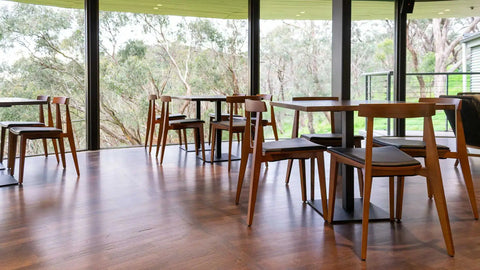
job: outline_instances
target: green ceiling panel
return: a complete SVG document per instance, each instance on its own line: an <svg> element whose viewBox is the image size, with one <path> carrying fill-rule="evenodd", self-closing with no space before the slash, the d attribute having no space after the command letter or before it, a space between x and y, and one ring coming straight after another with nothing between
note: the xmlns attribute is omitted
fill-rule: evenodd
<svg viewBox="0 0 480 270"><path fill-rule="evenodd" d="M247 19L247 6L248 0L139 0L135 1L127 0L100 0L100 9L104 11L112 11L155 14L232 19ZM331 19L331 0L261 0L261 19ZM480 16L480 0L474 0L417 0L413 14L409 14L409 18L463 17ZM370 0L362 1L354 0L352 7L352 17L356 20L384 19L386 18L393 19L393 1L374 1ZM14 0L18 2L78 9L83 8L84 0Z"/></svg>

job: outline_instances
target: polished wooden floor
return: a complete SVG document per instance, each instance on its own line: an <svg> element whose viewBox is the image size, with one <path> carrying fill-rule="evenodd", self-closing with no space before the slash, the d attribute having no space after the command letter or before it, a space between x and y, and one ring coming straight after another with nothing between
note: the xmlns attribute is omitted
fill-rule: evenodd
<svg viewBox="0 0 480 270"><path fill-rule="evenodd" d="M284 185L286 162L270 163L268 169L263 170L253 227L246 227L248 184L244 187L240 206L234 204L238 163L234 161L231 175L227 173L227 164L203 164L194 154L180 151L177 146L168 146L163 167L142 148L121 149L79 153L81 176L77 179L71 156L66 155L68 164L65 172L53 157L27 157L24 186L0 187L0 269L364 269L480 269L480 221L473 220L459 168L454 168L452 160L442 160L441 163L456 253L454 258L447 255L433 201L427 199L425 180L419 177L407 179L406 183L403 219L401 223L375 222L370 224L367 262L360 261L361 227L360 223L328 225L310 206L302 204L296 168L289 186ZM379 179L374 181L373 202L380 205L387 205L387 182ZM477 199L480 199L480 158L471 158Z"/></svg>

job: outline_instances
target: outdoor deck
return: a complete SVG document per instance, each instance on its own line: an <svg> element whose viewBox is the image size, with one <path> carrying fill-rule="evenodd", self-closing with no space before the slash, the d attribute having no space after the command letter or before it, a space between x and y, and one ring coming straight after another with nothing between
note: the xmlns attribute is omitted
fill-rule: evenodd
<svg viewBox="0 0 480 270"><path fill-rule="evenodd" d="M226 163L204 165L191 153L180 152L177 146L168 146L163 166L159 166L155 158L147 154L143 147L79 153L81 176L77 179L71 156L67 155L67 168L64 172L53 156L27 158L24 185L0 188L1 209L0 214L0 269L29 268L58 269L318 269L359 269L366 266L379 269L474 269L480 265L480 222L473 219L460 170L453 167L454 160L442 160L441 164L456 253L453 258L447 255L434 204L427 196L425 180L420 177L409 178L406 182L403 218L401 223L371 222L369 232L368 257L366 262L360 261L361 223L328 225L310 206L301 203L300 186L298 182L298 166L293 170L290 186L284 184L286 162L270 163L261 181L253 226L249 229L246 225L248 181L244 187L240 205L234 205L238 162L233 162L232 173L228 175ZM372 202L387 206L387 181L378 180L374 181ZM480 200L480 158L471 158L476 195Z"/></svg>

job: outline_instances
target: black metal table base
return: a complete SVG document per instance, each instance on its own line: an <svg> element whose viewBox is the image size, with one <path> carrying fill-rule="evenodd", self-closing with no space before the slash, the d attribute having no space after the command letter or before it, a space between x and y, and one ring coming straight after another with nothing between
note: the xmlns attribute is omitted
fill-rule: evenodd
<svg viewBox="0 0 480 270"><path fill-rule="evenodd" d="M0 173L0 187L6 186L17 185L18 185L18 181L12 176L6 173L6 171L2 172L4 173Z"/></svg>
<svg viewBox="0 0 480 270"><path fill-rule="evenodd" d="M362 217L363 199L359 198L354 198L354 212L347 212L342 206L342 201L339 199L336 200L335 205L333 223L358 222L362 222ZM374 221L389 221L390 216L388 212L377 206L371 203L370 204L369 220ZM323 211L321 201L320 199L306 202L317 212L323 216Z"/></svg>
<svg viewBox="0 0 480 270"><path fill-rule="evenodd" d="M181 150L188 152L195 152L195 144L193 143L191 144L187 144L188 149L185 149L185 145L183 144L180 146L179 146ZM206 143L205 146L205 151L210 151L211 149Z"/></svg>
<svg viewBox="0 0 480 270"><path fill-rule="evenodd" d="M224 162L228 161L228 155L227 153L223 153L220 158L215 155L213 162ZM205 162L211 163L211 161L210 157L211 157L210 153L206 154L206 158ZM231 161L236 161L240 160L240 157L233 155L231 157Z"/></svg>

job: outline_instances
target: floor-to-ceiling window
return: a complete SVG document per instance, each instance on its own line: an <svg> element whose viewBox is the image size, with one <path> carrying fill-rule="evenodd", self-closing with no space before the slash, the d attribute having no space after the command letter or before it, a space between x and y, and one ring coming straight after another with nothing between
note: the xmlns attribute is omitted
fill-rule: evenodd
<svg viewBox="0 0 480 270"><path fill-rule="evenodd" d="M0 1L0 92L2 97L19 97L35 99L39 95L60 96L66 96L71 98L70 104L77 149L85 149L85 98L84 23L84 9L71 9L39 5L18 3L7 1ZM5 121L38 121L38 106L15 106L7 108L0 108L0 120ZM29 143L28 154L35 154L41 152L41 144Z"/></svg>
<svg viewBox="0 0 480 270"><path fill-rule="evenodd" d="M101 104L101 148L144 144L148 105L147 96L153 94L160 95L231 95L235 93L247 94L248 90L248 71L247 24L245 19L217 19L163 15L164 4L154 4L150 10L137 13L100 11L100 82ZM184 113L191 117L195 117L195 104L174 100L171 109L175 113ZM208 114L214 112L214 103L204 102L201 109L203 119L208 119ZM173 133L169 141L174 142L178 137Z"/></svg>

